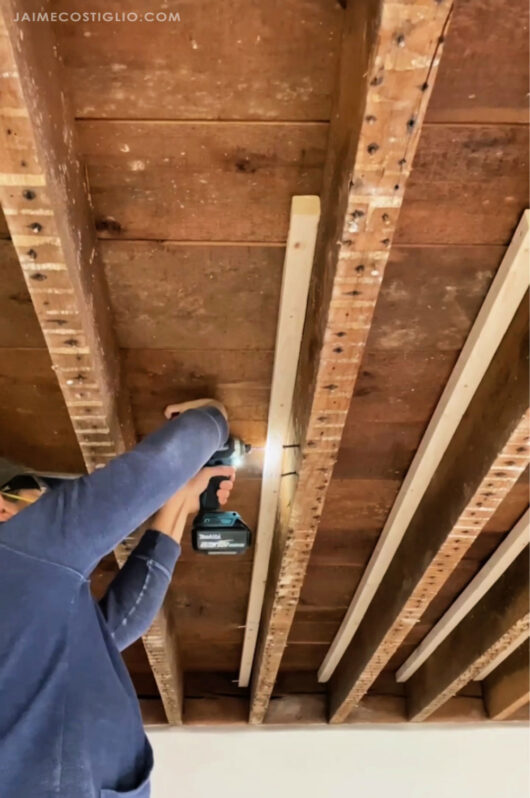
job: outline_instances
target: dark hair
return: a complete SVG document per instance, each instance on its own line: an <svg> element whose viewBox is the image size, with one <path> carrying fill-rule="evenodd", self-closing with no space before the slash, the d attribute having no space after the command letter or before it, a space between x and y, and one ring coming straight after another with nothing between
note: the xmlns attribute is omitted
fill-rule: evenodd
<svg viewBox="0 0 530 798"><path fill-rule="evenodd" d="M33 489L39 489L42 487L34 476L30 474L20 474L11 478L8 482L1 486L0 492L3 492L17 494L22 490Z"/></svg>
<svg viewBox="0 0 530 798"><path fill-rule="evenodd" d="M50 477L44 477L27 473L16 475L0 487L0 493L4 493L18 494L21 490L36 489L41 490L52 489L62 482L62 479Z"/></svg>

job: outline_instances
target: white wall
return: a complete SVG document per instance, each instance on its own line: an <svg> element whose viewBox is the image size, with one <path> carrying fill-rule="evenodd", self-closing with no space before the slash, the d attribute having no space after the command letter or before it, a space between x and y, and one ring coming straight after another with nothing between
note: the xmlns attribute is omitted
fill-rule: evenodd
<svg viewBox="0 0 530 798"><path fill-rule="evenodd" d="M155 765L152 798L314 798L488 798L526 798L529 794L529 731L524 725L502 725L417 728L413 727L385 728L269 730L214 730L151 731L149 735L155 751Z"/></svg>

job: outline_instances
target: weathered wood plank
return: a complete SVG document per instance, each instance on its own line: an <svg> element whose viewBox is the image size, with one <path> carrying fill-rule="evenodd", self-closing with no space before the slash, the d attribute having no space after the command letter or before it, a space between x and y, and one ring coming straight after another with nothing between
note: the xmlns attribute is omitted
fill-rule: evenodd
<svg viewBox="0 0 530 798"><path fill-rule="evenodd" d="M15 248L74 428L78 434L77 416L92 414L100 420L100 428L105 430L110 454L124 451L134 438L131 416L120 380L119 356L108 310L108 300L95 245L94 229L81 165L75 153L72 126L60 89L44 91L43 80L46 75L58 80L58 66L49 29L43 24L40 37L31 23L16 26L12 18L19 5L6 3L1 33L2 57L9 77L4 77L3 105L0 111L3 123L0 197ZM102 462L96 453L83 451L89 469Z"/></svg>
<svg viewBox="0 0 530 798"><path fill-rule="evenodd" d="M163 705L160 699L139 699L140 707L144 726L149 727L153 726L166 725L167 721Z"/></svg>
<svg viewBox="0 0 530 798"><path fill-rule="evenodd" d="M329 118L340 40L343 12L339 4L325 0L274 0L264 8L260 0L226 0L221 5L214 0L180 0L155 9L148 0L95 0L90 12L116 15L179 12L181 21L143 22L85 20L82 24L63 20L55 25L59 48L66 65L66 84L73 98L76 117L145 119L271 119L317 120ZM64 0L54 0L52 6L56 11L73 10Z"/></svg>
<svg viewBox="0 0 530 798"><path fill-rule="evenodd" d="M528 290L529 211L525 211L510 245L461 352L432 413L424 435L400 489L398 496L386 521L373 554L339 632L319 672L319 678L325 680L329 678L358 627L399 545L429 483L434 475L461 420L468 409L469 404L523 297ZM394 399L395 388L388 395ZM409 395L416 390L409 387ZM362 413L357 412L356 418L362 417ZM419 406L426 409L424 401Z"/></svg>
<svg viewBox="0 0 530 798"><path fill-rule="evenodd" d="M447 39L443 61L426 117L429 122L492 123L517 123L528 121L528 69L529 59L528 36L528 3L524 0L515 0L501 7L498 0L468 0L455 4L454 18Z"/></svg>
<svg viewBox="0 0 530 798"><path fill-rule="evenodd" d="M505 720L511 717L520 709L526 706L530 700L530 678L529 645L527 640L512 654L489 676L483 681L484 700L488 716L494 720Z"/></svg>
<svg viewBox="0 0 530 798"><path fill-rule="evenodd" d="M419 245L415 246L394 246L391 251L375 313L369 344L369 349L396 350L407 353L409 357L424 352L443 352L460 351L463 346L506 250L500 246Z"/></svg>
<svg viewBox="0 0 530 798"><path fill-rule="evenodd" d="M10 240L0 240L0 266L2 277L0 284L0 348L13 348L28 347L45 348L45 342L33 308L32 302L23 277L16 252Z"/></svg>
<svg viewBox="0 0 530 798"><path fill-rule="evenodd" d="M199 726L245 726L248 718L248 699L231 696L187 697L184 703L184 721L186 725ZM293 694L275 698L271 701L262 729L271 726L302 726L326 724L326 697L322 695ZM369 725L381 723L405 724L407 720L405 700L402 696L372 695L366 697L361 705L346 722L352 725ZM429 719L434 723L474 723L487 720L482 699L477 697L459 697L452 699ZM152 699L140 701L145 726L159 725L164 722L162 704Z"/></svg>
<svg viewBox="0 0 530 798"><path fill-rule="evenodd" d="M81 121L76 124L80 139L80 151L86 162L96 217L96 226L101 237L136 239L163 239L203 241L285 242L288 230L290 199L292 195L320 194L328 128L326 123L304 124L202 123L91 121Z"/></svg>
<svg viewBox="0 0 530 798"><path fill-rule="evenodd" d="M516 558L522 549L526 547L530 541L529 514L528 509L508 535L470 583L466 587L430 633L423 639L421 644L406 661L396 674L396 679L400 682L407 681L414 673L450 633Z"/></svg>
<svg viewBox="0 0 530 798"><path fill-rule="evenodd" d="M142 241L101 241L101 249L119 343L122 348L194 350L272 350L274 346L284 251L284 247L187 245Z"/></svg>
<svg viewBox="0 0 530 798"><path fill-rule="evenodd" d="M130 405L121 375L120 358L109 309L108 293L101 266L84 172L76 151L73 124L60 82L60 66L52 33L48 25L14 21L20 16L40 10L38 3L4 0L0 12L0 42L3 70L3 89L0 115L3 125L0 153L0 198L22 270L85 463L89 471L108 462L108 458L123 452L134 443L135 435ZM145 639L146 648L170 721L178 724L181 719L180 673L174 632L168 623L166 610L162 610ZM99 446L94 448L86 438L87 423L100 434ZM127 555L123 544L115 550L118 561L122 563Z"/></svg>
<svg viewBox="0 0 530 798"><path fill-rule="evenodd" d="M528 205L529 186L528 181L528 127L524 125L425 125L419 145L394 241L400 245L453 244L508 245L522 213Z"/></svg>
<svg viewBox="0 0 530 798"><path fill-rule="evenodd" d="M303 600L306 585L310 586L309 596L319 598L321 605L300 602L290 632L287 649L281 664L280 673L284 670L289 659L289 651L296 643L297 651L296 656L302 664L301 668L319 667L318 656L323 657L336 633L344 616L344 598L355 590L366 563L359 563L357 567L350 572L350 584L346 580L349 572L342 562L340 570L336 567L315 568L312 556L302 594ZM383 672L393 674L414 651L441 616L480 569L482 561L464 557L443 586L418 623L409 631L406 637L386 664ZM340 582L343 592L337 589L334 580L335 569L338 577L342 575ZM313 647L316 643L321 647L316 655ZM377 678L369 690L374 690L377 683Z"/></svg>
<svg viewBox="0 0 530 798"><path fill-rule="evenodd" d="M469 614L407 683L407 706L410 719L417 721L424 720L449 699L464 685L480 673L488 662L495 657L519 635L530 627L529 596L529 552L527 548Z"/></svg>
<svg viewBox="0 0 530 798"><path fill-rule="evenodd" d="M523 300L486 373L476 391L424 494L359 626L330 680L332 722L341 722L357 704L423 613L527 465L529 456L528 383L528 296Z"/></svg>
<svg viewBox="0 0 530 798"><path fill-rule="evenodd" d="M230 417L232 432L255 447L263 447L266 439L266 425L273 357L273 351L216 350L213 339L211 347L203 350L159 349L145 349L127 350L123 352L124 368L130 392L134 418L139 434L144 435L156 429L162 421L162 408L172 402L181 402L194 399L198 396L215 396L226 405Z"/></svg>
<svg viewBox="0 0 530 798"><path fill-rule="evenodd" d="M338 90L332 125L322 200L323 214L317 244L316 263L297 381L297 401L293 412L295 436L301 447L295 484L286 485L281 504L280 527L269 579L269 592L255 668L250 721L257 724L263 720L291 626L348 411L411 164L439 60L442 36L450 17L449 3L428 4L422 1L405 4L371 1L348 4Z"/></svg>
<svg viewBox="0 0 530 798"><path fill-rule="evenodd" d="M31 469L79 474L84 472L84 464L58 382L52 367L52 362L47 349L12 349L0 348L0 454Z"/></svg>

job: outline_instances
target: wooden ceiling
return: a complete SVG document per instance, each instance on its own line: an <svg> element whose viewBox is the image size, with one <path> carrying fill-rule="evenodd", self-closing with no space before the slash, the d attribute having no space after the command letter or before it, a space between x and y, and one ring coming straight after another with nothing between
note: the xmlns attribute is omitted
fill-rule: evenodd
<svg viewBox="0 0 530 798"><path fill-rule="evenodd" d="M184 718L189 723L246 722L250 705L263 700L265 722L318 722L326 718L329 689L316 675L338 631L440 397L482 305L528 201L528 8L523 0L457 0L451 17L448 0L411 0L403 5L365 0L354 13L349 1L182 0L163 5L180 13L179 23L56 22L51 32L61 59L60 84L70 108L76 153L86 172L93 215L90 223L110 301L110 313L136 436L143 436L162 423L165 404L212 394L226 403L233 431L256 448L251 461L238 476L232 502L252 528L256 528L284 253L292 195L317 194L323 198L323 219L305 335L331 305L330 282L324 277L326 226L346 201L350 177L369 174L360 150L375 145L382 157L393 151L390 138L366 110L380 91L391 119L420 91L416 69L425 72L425 101L400 134L415 159L397 170L399 203L371 233L378 246L349 241L352 250L379 249L388 263L375 282L359 371L348 378L353 396L329 471L329 483L297 571L301 589L271 660L267 653L269 621L265 610L253 690L237 687L254 552L235 558L207 558L193 553L187 536L166 604L168 623L175 629L184 673ZM9 227L2 218L0 302L0 454L37 469L81 473L85 466L69 414L12 240L13 190L9 185L1 196ZM504 540L528 506L528 470L524 470L416 623L386 660L349 721L405 720L405 687L394 674ZM141 641L124 654L149 721L163 720L157 684ZM478 721L487 717L481 683L471 681L434 718ZM402 47L407 58L410 51L424 54L420 67L411 63L380 88L373 51ZM152 3L92 3L95 12L146 12ZM99 596L118 567L111 556L94 573L94 592ZM299 409L320 381L314 376L301 383L300 371L295 402ZM11 142L18 121L2 115L3 141ZM54 0L51 9L72 12L73 5ZM270 596L278 595L274 567L269 582ZM357 58L365 57L370 69L358 71ZM352 313L366 313L352 298ZM521 652L511 670L520 673ZM315 365L325 361L311 348ZM318 336L306 346L320 347Z"/></svg>

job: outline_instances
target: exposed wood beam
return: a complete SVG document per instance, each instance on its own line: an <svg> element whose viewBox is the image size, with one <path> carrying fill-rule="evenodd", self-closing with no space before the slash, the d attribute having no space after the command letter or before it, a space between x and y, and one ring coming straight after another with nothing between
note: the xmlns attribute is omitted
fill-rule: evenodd
<svg viewBox="0 0 530 798"><path fill-rule="evenodd" d="M248 726L248 700L242 697L219 695L206 698L186 698L184 702L184 725L211 727L222 726ZM326 696L321 694L290 694L272 700L264 724L260 728L272 726L292 726L327 725L327 705ZM348 720L348 725L357 726L384 724L407 724L406 704L404 696L368 695ZM428 719L434 723L475 723L487 720L482 698L457 696L448 702ZM165 723L162 703L156 699L145 699L140 702L145 726L159 726Z"/></svg>
<svg viewBox="0 0 530 798"><path fill-rule="evenodd" d="M518 636L514 636L509 644L501 649L493 656L487 662L474 678L475 681L483 681L496 669L521 645L529 639L530 635L530 629L523 628Z"/></svg>
<svg viewBox="0 0 530 798"><path fill-rule="evenodd" d="M330 681L330 715L332 722L342 722L358 703L416 623L526 467L529 457L528 368L528 296L525 296L434 475L365 616Z"/></svg>
<svg viewBox="0 0 530 798"><path fill-rule="evenodd" d="M439 62L443 38L452 11L448 0L432 4L419 0L406 4L384 0L362 0L348 4L345 14L339 81L333 114L322 195L323 214L317 239L316 256L296 385L293 413L295 441L300 447L296 465L297 478L284 480L259 644L253 676L250 719L253 724L263 721L291 626L336 458L415 150Z"/></svg>
<svg viewBox="0 0 530 798"><path fill-rule="evenodd" d="M288 241L286 247L268 418L267 434L256 541L238 685L245 688L249 683L263 603L278 503L282 472L283 448L287 441L297 366L298 362L320 211L320 199L316 196L296 196L292 198Z"/></svg>
<svg viewBox="0 0 530 798"><path fill-rule="evenodd" d="M73 123L61 88L60 67L52 32L46 23L15 23L15 16L42 10L38 3L3 0L0 9L0 50L2 66L0 172L0 198L9 229L75 433L88 471L102 466L135 443L135 435L128 396L121 380L119 350L115 339L103 268L100 260L86 179L75 149ZM180 674L175 643L170 634L167 619L164 610L143 641L171 724L181 722ZM119 563L123 562L128 548L122 545L115 553Z"/></svg>
<svg viewBox="0 0 530 798"><path fill-rule="evenodd" d="M440 644L488 591L530 541L530 511L527 511L514 527L480 571L459 596L447 611L397 672L396 677L397 682L404 682L412 676Z"/></svg>
<svg viewBox="0 0 530 798"><path fill-rule="evenodd" d="M483 683L483 690L486 709L489 717L494 720L504 720L509 718L516 712L530 701L530 662L528 641L514 651Z"/></svg>
<svg viewBox="0 0 530 798"><path fill-rule="evenodd" d="M529 552L527 547L470 613L407 683L407 703L410 719L417 721L425 720L480 672L487 663L506 647L524 630L528 630L530 623L529 598Z"/></svg>
<svg viewBox="0 0 530 798"><path fill-rule="evenodd" d="M528 260L530 237L530 211L525 211L481 309L438 404L405 478L371 557L343 621L319 670L319 679L326 682L331 676L358 627L392 559L436 469L465 411L517 309L529 283Z"/></svg>

